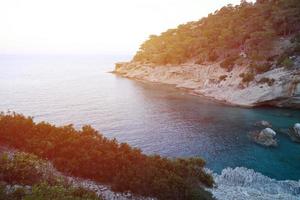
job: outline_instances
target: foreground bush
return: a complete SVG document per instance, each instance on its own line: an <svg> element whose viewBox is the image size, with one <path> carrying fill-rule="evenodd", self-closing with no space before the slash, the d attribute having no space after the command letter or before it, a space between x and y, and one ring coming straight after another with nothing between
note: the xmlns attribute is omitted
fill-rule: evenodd
<svg viewBox="0 0 300 200"><path fill-rule="evenodd" d="M0 156L0 180L5 182L9 184L14 184L31 185L46 181L52 183L56 182L56 177L52 173L49 168L48 163L40 159L36 156L24 153L16 153L12 155L9 155L5 153Z"/></svg>
<svg viewBox="0 0 300 200"><path fill-rule="evenodd" d="M97 197L95 193L86 190L82 188L77 188L69 186L59 185L52 186L45 183L43 183L33 187L32 190L31 194L25 196L24 200L42 200L46 199L57 200L99 200L101 199Z"/></svg>
<svg viewBox="0 0 300 200"><path fill-rule="evenodd" d="M227 69L227 71L231 71L233 68L235 64L235 61L240 57L236 55L233 56L227 57L225 60L220 63L220 66L225 69Z"/></svg>
<svg viewBox="0 0 300 200"><path fill-rule="evenodd" d="M90 126L84 126L81 131L75 130L70 124L69 126L57 127L44 122L38 123L33 122L32 118L13 113L3 114L0 115L0 140L6 144L49 160L53 162L54 166L61 171L71 175L94 180L109 184L117 191L130 191L136 194L155 197L162 199L182 199L186 200L191 199L211 199L211 194L205 191L202 186L212 187L213 183L212 177L204 172L205 161L200 158L178 159L168 159L157 156L149 156L142 154L140 150L132 147L125 143L118 144L116 140L110 140L104 137Z"/></svg>
<svg viewBox="0 0 300 200"><path fill-rule="evenodd" d="M70 200L101 200L94 192L78 187L74 187L69 184L60 177L54 174L53 170L48 162L40 159L36 156L31 154L15 152L17 153L2 153L0 160L0 200Z"/></svg>
<svg viewBox="0 0 300 200"><path fill-rule="evenodd" d="M243 73L239 75L242 79L242 83L244 83L248 84L252 81L254 80L255 76L256 75L252 72L246 72L248 73Z"/></svg>
<svg viewBox="0 0 300 200"><path fill-rule="evenodd" d="M50 185L47 183L43 183L35 185L29 190L24 187L19 187L16 189L12 191L6 191L6 185L2 184L1 186L0 184L0 200L102 200L98 197L97 197L95 193L81 188L77 188L69 186L61 185Z"/></svg>

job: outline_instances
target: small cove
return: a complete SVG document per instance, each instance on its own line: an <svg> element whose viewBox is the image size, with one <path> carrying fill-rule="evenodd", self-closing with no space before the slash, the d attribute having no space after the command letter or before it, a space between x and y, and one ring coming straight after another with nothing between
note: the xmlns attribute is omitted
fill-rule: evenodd
<svg viewBox="0 0 300 200"><path fill-rule="evenodd" d="M202 156L207 162L207 167L218 173L228 167L246 167L278 180L300 180L300 144L294 143L283 132L300 120L300 111L291 109L265 108L251 109L221 105L207 99L187 94L186 91L174 89L170 86L140 82L119 77L107 72L112 70L115 62L128 58L123 56L21 56L1 56L0 65L0 111L10 110L33 116L37 122L43 120L60 125L72 123L78 128L85 124L90 124L106 136L140 148L147 154L157 153L163 156L176 157ZM267 148L259 146L249 140L248 135L249 131L261 130L253 124L261 120L266 120L273 124L273 128L278 134L279 146L275 148Z"/></svg>

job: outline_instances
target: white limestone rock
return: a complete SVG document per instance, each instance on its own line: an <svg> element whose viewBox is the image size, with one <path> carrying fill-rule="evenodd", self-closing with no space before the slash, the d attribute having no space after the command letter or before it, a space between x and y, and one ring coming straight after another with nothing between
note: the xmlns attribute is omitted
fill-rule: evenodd
<svg viewBox="0 0 300 200"><path fill-rule="evenodd" d="M275 147L277 146L276 133L273 129L269 128L266 128L259 132L254 132L250 134L250 138L255 142L263 146L270 147Z"/></svg>
<svg viewBox="0 0 300 200"><path fill-rule="evenodd" d="M293 127L293 128L290 129L288 133L288 134L292 140L292 141L300 143L300 123L296 123Z"/></svg>
<svg viewBox="0 0 300 200"><path fill-rule="evenodd" d="M233 105L237 105L241 106L250 107L261 105L269 105L283 107L295 107L300 108L300 77L299 70L295 69L276 68L264 73L256 75L254 81L250 82L248 86L241 87L241 80L240 73L248 73L249 67L245 66L236 66L229 72L222 68L221 68L219 63L208 64L204 65L199 65L192 62L179 65L163 65L145 64L137 62L129 62L127 63L118 63L114 72L122 76L139 80L167 84L171 84L177 87L191 90L194 94L203 95L213 99ZM263 78L275 79L273 85L263 84L258 83ZM226 79L220 82L219 77L226 75Z"/></svg>
<svg viewBox="0 0 300 200"><path fill-rule="evenodd" d="M230 199L243 200L299 200L300 194L300 181L294 181L290 180L280 181L275 180L254 171L254 170L241 167L234 168L236 169L228 168L224 169L221 174L213 174L214 179L216 183L216 187L210 190L213 194L217 200L228 200Z"/></svg>

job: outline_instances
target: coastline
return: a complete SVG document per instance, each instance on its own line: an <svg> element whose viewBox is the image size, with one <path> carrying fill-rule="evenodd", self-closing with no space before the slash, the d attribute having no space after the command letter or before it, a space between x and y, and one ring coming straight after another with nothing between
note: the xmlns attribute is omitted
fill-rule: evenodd
<svg viewBox="0 0 300 200"><path fill-rule="evenodd" d="M211 169L206 169L206 173L212 174L216 183L215 187L210 189L206 188L206 190L212 193L214 197L218 200L236 199L243 200L254 200L258 199L271 200L278 200L282 199L297 200L300 193L299 189L300 187L300 180L277 180L255 171L244 167L238 167L232 168L228 167L223 169L221 173L214 173ZM97 196L105 200L115 199L116 200L157 200L157 198L139 196L135 195L130 192L126 192L122 193L113 191L110 186L102 183L74 176L67 175L57 170L50 161L47 161L48 170L46 170L48 176L54 176L61 177L68 183L76 188L80 187L95 192ZM16 149L9 147L4 144L0 144L0 155L3 153L7 153L11 155L22 152ZM16 184L15 185L11 185L11 187L20 187L20 185Z"/></svg>
<svg viewBox="0 0 300 200"><path fill-rule="evenodd" d="M173 66L171 65L159 66L151 64L146 64L134 62L130 62L126 63L117 63L115 69L112 73L122 77L139 81L156 83L170 85L175 88L183 89L192 95L204 97L218 103L231 106L235 106L249 108L264 106L291 108L300 109L300 74L298 68L292 69L276 68L267 72L255 76L253 81L246 83L242 83L240 75L248 72L248 68L244 66L237 66L230 72L220 67L219 63L208 65L199 65L191 63L187 63L182 65ZM272 85L260 82L264 79L271 80L273 81ZM225 76L224 80L220 79Z"/></svg>
<svg viewBox="0 0 300 200"><path fill-rule="evenodd" d="M184 92L188 95L190 95L203 98L207 100L213 101L215 103L220 104L226 106L236 107L247 108L255 108L255 106L251 106L235 104L225 101L219 100L215 98L208 96L203 95L205 94L197 93L193 90L189 88L179 87L176 86L176 84L172 84L157 82L152 82L147 80L131 77L127 77L117 72L113 71L112 71L108 73L111 73L117 76L131 80L147 84L155 84L168 86L179 91L183 91Z"/></svg>
<svg viewBox="0 0 300 200"><path fill-rule="evenodd" d="M279 180L273 179L265 175L248 168L243 167L239 167L233 168L227 167L219 174L212 173L215 181L216 181L217 187L210 190L213 194L216 199L221 200L233 199L246 200L254 200L258 199L269 200L277 200L284 199L295 200L299 199L300 191L300 180L296 181L292 180Z"/></svg>

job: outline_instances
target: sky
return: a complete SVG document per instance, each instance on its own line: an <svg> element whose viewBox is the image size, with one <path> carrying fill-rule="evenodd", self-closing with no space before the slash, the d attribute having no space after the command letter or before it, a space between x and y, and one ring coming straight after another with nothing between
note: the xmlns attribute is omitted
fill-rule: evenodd
<svg viewBox="0 0 300 200"><path fill-rule="evenodd" d="M135 0L0 0L0 54L132 54L137 51L142 42L146 40L150 34L158 34L170 28L174 28L183 23L197 20L203 17L229 3L238 4L241 0Z"/></svg>

